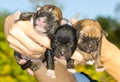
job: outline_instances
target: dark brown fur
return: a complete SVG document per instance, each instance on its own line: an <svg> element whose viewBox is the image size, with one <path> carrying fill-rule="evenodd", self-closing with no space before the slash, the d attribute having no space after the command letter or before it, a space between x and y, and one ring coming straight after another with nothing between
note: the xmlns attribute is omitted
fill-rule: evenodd
<svg viewBox="0 0 120 82"><path fill-rule="evenodd" d="M36 12L21 12L23 13L19 12L16 12L15 15L16 17L15 18L16 22L20 20L25 21L31 21L31 23L33 23L35 31L39 33L41 35L43 35L43 37L46 36L50 38L52 37L54 32L57 28L59 26L65 23L67 23L67 20L62 18L62 14L61 10L57 7L53 5L46 5L42 7L38 6L36 8ZM29 61L32 60L28 57L25 58L29 58L25 60L30 62L26 62L25 64L21 65L22 69L24 69L31 68L32 66L32 70L35 71L42 65L38 63L35 63L35 65L34 65L34 61ZM21 59L25 59L21 56L23 55L17 52L14 53L14 54L17 61L18 63ZM29 30L29 27L28 28Z"/></svg>
<svg viewBox="0 0 120 82"><path fill-rule="evenodd" d="M107 36L106 34L102 29L100 25L97 21L89 19L84 19L86 20L81 20L75 23L74 25L75 29L77 29L79 32L78 46L77 49L83 56L85 60L85 62L89 64L93 64L95 61L95 67L97 71L103 71L104 68L100 60L101 44L101 40L103 35Z"/></svg>

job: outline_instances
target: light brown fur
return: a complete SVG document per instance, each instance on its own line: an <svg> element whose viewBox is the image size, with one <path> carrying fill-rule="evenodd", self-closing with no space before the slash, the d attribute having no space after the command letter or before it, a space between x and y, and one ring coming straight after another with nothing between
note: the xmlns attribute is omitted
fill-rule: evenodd
<svg viewBox="0 0 120 82"><path fill-rule="evenodd" d="M77 22L74 26L75 27L77 27L76 24L77 26L79 23L80 27L78 25L78 28L75 28L79 30L80 30L83 35L86 36L90 37L91 38L97 38L102 36L102 29L100 25L97 21L89 19L84 19L86 20L81 20Z"/></svg>
<svg viewBox="0 0 120 82"><path fill-rule="evenodd" d="M72 26L76 27L74 28L78 30L79 34L78 45L78 49L77 47L78 52L82 54L84 58L86 63L89 64L93 64L95 60L95 65L96 71L103 71L104 69L102 64L100 60L101 44L101 37L102 39L103 35L107 35L106 34L102 29L100 25L97 21L90 19L83 19L85 20L81 20L77 22Z"/></svg>
<svg viewBox="0 0 120 82"><path fill-rule="evenodd" d="M62 19L62 14L61 9L53 5L46 5L41 8L46 11L50 9L50 8L54 8L53 9L51 13L57 16L55 17L58 17L58 20L61 21Z"/></svg>

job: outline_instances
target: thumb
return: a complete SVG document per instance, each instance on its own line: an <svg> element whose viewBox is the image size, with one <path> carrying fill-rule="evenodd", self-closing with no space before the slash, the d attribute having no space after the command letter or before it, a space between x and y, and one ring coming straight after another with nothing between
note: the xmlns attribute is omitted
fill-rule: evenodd
<svg viewBox="0 0 120 82"><path fill-rule="evenodd" d="M71 17L70 22L73 26L77 21L76 19L72 18Z"/></svg>

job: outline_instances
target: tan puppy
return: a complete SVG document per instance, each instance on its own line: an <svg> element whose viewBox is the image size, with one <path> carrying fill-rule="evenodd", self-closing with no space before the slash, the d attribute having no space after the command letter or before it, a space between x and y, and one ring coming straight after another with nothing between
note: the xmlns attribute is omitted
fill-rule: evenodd
<svg viewBox="0 0 120 82"><path fill-rule="evenodd" d="M77 48L78 52L82 54L84 58L86 63L88 64L92 64L95 63L96 72L97 71L103 71L104 69L104 68L100 60L101 44L101 40L103 35L107 36L107 32L106 34L102 29L100 25L97 21L89 19L84 19L86 20L81 20L77 22L72 26L76 27L74 28L78 30L79 36L78 42L78 46Z"/></svg>

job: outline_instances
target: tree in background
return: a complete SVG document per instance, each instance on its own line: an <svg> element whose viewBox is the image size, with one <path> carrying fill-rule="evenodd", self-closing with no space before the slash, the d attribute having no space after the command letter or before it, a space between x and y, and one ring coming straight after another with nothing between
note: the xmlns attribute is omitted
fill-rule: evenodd
<svg viewBox="0 0 120 82"><path fill-rule="evenodd" d="M120 24L120 3L117 3L115 10L116 15L115 13L116 17L116 18Z"/></svg>
<svg viewBox="0 0 120 82"><path fill-rule="evenodd" d="M116 19L109 17L98 16L96 19L101 25L104 30L108 33L108 37L107 37L109 41L110 41L120 48L120 37L119 39L120 33L120 24L117 19Z"/></svg>

